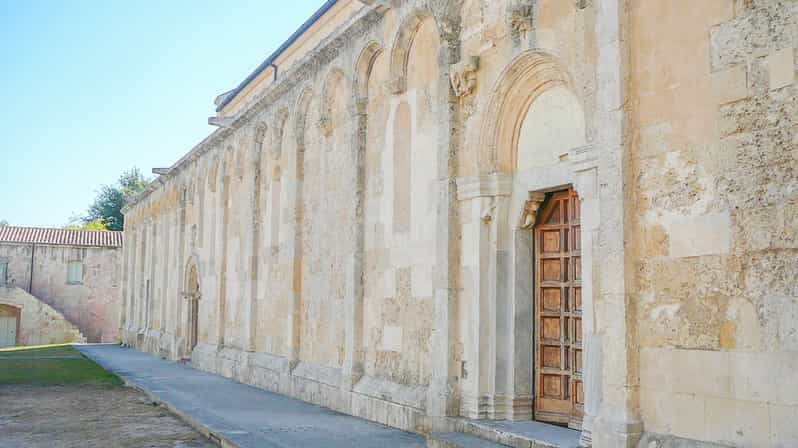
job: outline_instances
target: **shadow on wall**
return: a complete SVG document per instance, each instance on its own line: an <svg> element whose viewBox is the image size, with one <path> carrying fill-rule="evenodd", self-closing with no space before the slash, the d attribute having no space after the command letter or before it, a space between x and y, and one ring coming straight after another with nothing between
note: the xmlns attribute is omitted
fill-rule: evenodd
<svg viewBox="0 0 798 448"><path fill-rule="evenodd" d="M70 322L59 312L29 293L15 286L0 286L0 347L37 345L72 342L86 342L86 338L75 325Z"/></svg>

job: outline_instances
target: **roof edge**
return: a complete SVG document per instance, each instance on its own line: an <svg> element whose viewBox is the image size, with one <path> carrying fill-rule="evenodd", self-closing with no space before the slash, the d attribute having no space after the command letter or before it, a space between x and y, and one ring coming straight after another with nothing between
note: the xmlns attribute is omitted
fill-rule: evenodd
<svg viewBox="0 0 798 448"><path fill-rule="evenodd" d="M31 244L53 246L87 247L110 248L119 248L123 246L124 231L100 230L68 229L56 227L12 226L2 226L0 230L0 244ZM70 236L80 240L69 239Z"/></svg>
<svg viewBox="0 0 798 448"><path fill-rule="evenodd" d="M260 75L264 70L273 65L274 61L328 11L339 1L337 0L328 0L293 33L264 61L234 89L224 93L217 98L218 105L215 112L220 112L245 89L247 85Z"/></svg>

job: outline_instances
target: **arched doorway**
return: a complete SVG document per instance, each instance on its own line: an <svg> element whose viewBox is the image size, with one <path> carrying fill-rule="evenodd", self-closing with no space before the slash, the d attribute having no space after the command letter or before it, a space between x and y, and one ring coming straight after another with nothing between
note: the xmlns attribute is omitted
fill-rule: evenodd
<svg viewBox="0 0 798 448"><path fill-rule="evenodd" d="M571 187L548 195L534 229L535 287L534 353L536 353L534 364L536 394L534 416L536 420L566 425L580 430L584 411L584 391L582 375L582 297L580 204L578 195Z"/></svg>
<svg viewBox="0 0 798 448"><path fill-rule="evenodd" d="M188 301L187 326L187 335L186 342L188 355L192 352L198 341L198 320L200 292L196 264L191 263L187 274L186 293L186 297Z"/></svg>
<svg viewBox="0 0 798 448"><path fill-rule="evenodd" d="M462 254L470 271L478 273L472 280L473 305L469 310L470 326L478 330L472 340L466 340L466 351L474 373L464 380L461 414L470 418L521 420L533 419L582 429L582 438L588 442L601 396L599 382L602 369L592 312L594 267L592 250L599 231L597 164L599 154L589 142L583 106L563 65L552 55L529 50L517 56L496 81L486 112L476 151L480 176L458 179L458 200L471 202L471 222L482 222L479 226L464 227L463 238L471 241Z"/></svg>

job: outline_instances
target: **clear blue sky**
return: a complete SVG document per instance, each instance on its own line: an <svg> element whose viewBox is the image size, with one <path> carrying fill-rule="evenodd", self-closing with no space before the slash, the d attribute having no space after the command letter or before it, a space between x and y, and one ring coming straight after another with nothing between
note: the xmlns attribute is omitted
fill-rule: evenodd
<svg viewBox="0 0 798 448"><path fill-rule="evenodd" d="M169 166L213 130L206 118L214 114L213 100L217 94L235 87L324 2L320 0L262 1L174 0L161 1L83 0L0 0L0 217L13 225L64 226L72 215L85 211L100 185L114 183L122 172L134 166L149 174L152 168Z"/></svg>

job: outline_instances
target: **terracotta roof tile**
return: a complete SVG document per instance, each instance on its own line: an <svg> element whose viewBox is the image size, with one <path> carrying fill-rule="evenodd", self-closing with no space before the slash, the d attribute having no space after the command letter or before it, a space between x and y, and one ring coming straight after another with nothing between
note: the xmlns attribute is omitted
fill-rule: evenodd
<svg viewBox="0 0 798 448"><path fill-rule="evenodd" d="M4 226L0 226L0 243L17 243L78 246L95 247L121 247L123 240L123 232L117 231L73 230L68 229Z"/></svg>

